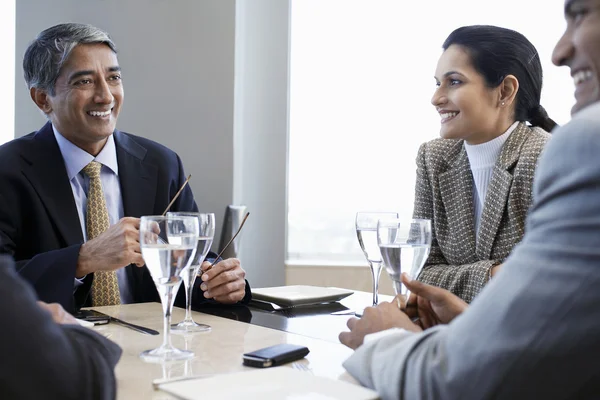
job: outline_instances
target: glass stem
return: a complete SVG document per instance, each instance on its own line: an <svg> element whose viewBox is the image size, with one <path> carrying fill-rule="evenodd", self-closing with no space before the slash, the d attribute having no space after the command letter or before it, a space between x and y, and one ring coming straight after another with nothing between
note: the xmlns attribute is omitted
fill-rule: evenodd
<svg viewBox="0 0 600 400"><path fill-rule="evenodd" d="M393 280L393 284L395 293L396 295L400 294L404 294L405 290L405 288L401 281Z"/></svg>
<svg viewBox="0 0 600 400"><path fill-rule="evenodd" d="M164 326L163 343L161 347L166 348L172 348L170 333L171 329L171 318L172 310L174 299L173 293L179 288L179 285L168 285L163 289L164 293L162 301L163 308L164 314Z"/></svg>
<svg viewBox="0 0 600 400"><path fill-rule="evenodd" d="M372 274L373 290L373 306L376 306L378 303L378 292L379 280L382 267L382 263L380 262L371 262L370 265Z"/></svg>
<svg viewBox="0 0 600 400"><path fill-rule="evenodd" d="M187 279L184 280L184 284L186 296L186 309L185 322L191 322L193 321L191 313L192 302L192 298L193 284L195 280L196 276L195 269L190 266L188 274Z"/></svg>

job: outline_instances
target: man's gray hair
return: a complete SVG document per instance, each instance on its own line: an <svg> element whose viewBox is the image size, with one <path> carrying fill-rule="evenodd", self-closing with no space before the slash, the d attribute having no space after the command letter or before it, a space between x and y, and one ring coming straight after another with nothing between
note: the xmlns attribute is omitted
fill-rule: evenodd
<svg viewBox="0 0 600 400"><path fill-rule="evenodd" d="M23 61L24 78L29 89L33 87L43 90L51 95L55 95L55 84L62 66L68 58L73 49L80 44L106 44L113 52L117 53L116 46L107 33L91 25L74 23L65 23L56 25L41 32L26 50Z"/></svg>

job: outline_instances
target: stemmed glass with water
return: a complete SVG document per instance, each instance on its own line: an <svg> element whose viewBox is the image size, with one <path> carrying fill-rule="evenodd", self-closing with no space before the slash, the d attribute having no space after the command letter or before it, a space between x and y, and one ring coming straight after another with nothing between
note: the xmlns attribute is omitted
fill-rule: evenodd
<svg viewBox="0 0 600 400"><path fill-rule="evenodd" d="M164 324L163 343L159 348L142 352L139 356L146 361L159 362L184 359L194 357L193 352L174 348L171 342L170 331L171 314L174 300L177 292L182 281L181 272L191 264L196 251L199 229L198 218L189 216L142 216L140 224L140 243L142 255L160 296L164 314Z"/></svg>
<svg viewBox="0 0 600 400"><path fill-rule="evenodd" d="M188 216L197 218L199 225L199 232L197 240L196 252L192 260L191 264L182 271L182 276L186 294L186 311L185 318L182 322L172 325L172 330L179 332L206 332L211 330L209 325L196 323L193 319L191 311L192 305L192 294L195 281L201 266L212 245L215 231L215 217L213 213L177 212L168 212L167 216Z"/></svg>
<svg viewBox="0 0 600 400"><path fill-rule="evenodd" d="M382 219L378 222L377 229L377 239L385 267L393 283L396 294L402 294L406 296L407 301L410 293L407 289L401 282L401 274L406 271L411 279L416 279L420 273L428 257L430 250L432 237L431 226L431 221L427 219L413 219L403 220L397 219Z"/></svg>
<svg viewBox="0 0 600 400"><path fill-rule="evenodd" d="M392 218L398 218L398 214L393 212L357 212L355 224L358 240L361 248L369 264L372 273L373 291L373 306L378 305L378 292L379 280L382 267L382 260L380 251L377 240L377 223L379 219Z"/></svg>

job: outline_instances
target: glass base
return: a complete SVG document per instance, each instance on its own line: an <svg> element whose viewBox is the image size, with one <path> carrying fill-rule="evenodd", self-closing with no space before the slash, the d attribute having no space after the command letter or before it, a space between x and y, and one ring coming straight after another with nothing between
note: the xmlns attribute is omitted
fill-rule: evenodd
<svg viewBox="0 0 600 400"><path fill-rule="evenodd" d="M139 357L146 362L157 363L161 363L167 361L183 360L193 358L195 354L191 351L186 350L182 350L172 347L161 347L153 350L147 350L141 353L140 353Z"/></svg>
<svg viewBox="0 0 600 400"><path fill-rule="evenodd" d="M199 324L193 321L185 320L179 323L171 325L171 329L172 333L182 333L203 332L210 332L212 328L208 325L204 324Z"/></svg>

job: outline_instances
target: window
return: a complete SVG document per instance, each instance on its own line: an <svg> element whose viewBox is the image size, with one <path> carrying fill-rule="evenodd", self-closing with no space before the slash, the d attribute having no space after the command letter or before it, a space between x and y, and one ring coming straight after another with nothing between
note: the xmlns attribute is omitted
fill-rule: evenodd
<svg viewBox="0 0 600 400"><path fill-rule="evenodd" d="M0 103L0 145L14 138L14 127L15 79L15 18L16 12L15 8L16 0L5 0L0 3L0 34L4 60L0 65L0 74L3 78L0 81L0 92L2 96Z"/></svg>
<svg viewBox="0 0 600 400"><path fill-rule="evenodd" d="M438 137L440 118L429 101L435 88L434 74L442 43L451 31L460 26L475 24L491 24L514 29L524 34L539 50L545 76L542 104L558 124L568 122L574 86L567 70L554 67L550 61L552 49L563 31L562 1L543 6L537 1L505 0L499 9L479 0L408 2L396 0L292 0L291 23L289 182L288 203L288 262L306 264L365 264L354 230L355 211L395 210L405 217L412 216L417 149L421 143Z"/></svg>

